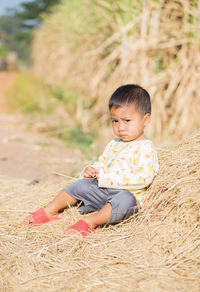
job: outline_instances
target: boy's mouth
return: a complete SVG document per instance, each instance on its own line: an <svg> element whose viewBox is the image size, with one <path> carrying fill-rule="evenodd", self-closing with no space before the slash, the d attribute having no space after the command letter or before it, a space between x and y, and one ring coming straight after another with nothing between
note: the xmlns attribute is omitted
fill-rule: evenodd
<svg viewBox="0 0 200 292"><path fill-rule="evenodd" d="M125 137L128 136L124 133L119 133L119 137Z"/></svg>

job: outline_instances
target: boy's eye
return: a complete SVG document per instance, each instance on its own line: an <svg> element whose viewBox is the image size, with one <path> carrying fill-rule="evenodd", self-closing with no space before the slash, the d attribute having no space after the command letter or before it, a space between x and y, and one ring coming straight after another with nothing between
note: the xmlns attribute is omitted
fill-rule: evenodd
<svg viewBox="0 0 200 292"><path fill-rule="evenodd" d="M129 122L131 121L128 119L124 121Z"/></svg>
<svg viewBox="0 0 200 292"><path fill-rule="evenodd" d="M112 123L117 123L119 121L115 120L112 120Z"/></svg>

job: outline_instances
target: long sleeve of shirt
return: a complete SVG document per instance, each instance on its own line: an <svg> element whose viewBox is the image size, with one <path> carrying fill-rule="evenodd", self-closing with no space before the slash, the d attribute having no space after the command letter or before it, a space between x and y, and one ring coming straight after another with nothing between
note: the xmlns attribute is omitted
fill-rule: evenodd
<svg viewBox="0 0 200 292"><path fill-rule="evenodd" d="M102 168L107 166L105 165L107 165L110 154L110 149L111 149L113 144L113 140L110 142L109 142L105 148L103 153L101 153L103 154L99 156L98 160L91 165L93 167L96 169L100 170Z"/></svg>
<svg viewBox="0 0 200 292"><path fill-rule="evenodd" d="M98 170L102 169L101 168L106 166L107 164L108 158L110 155L109 156L111 146L113 141L113 140L107 144L102 155L100 155L97 161L84 167L84 168L81 172L79 177L82 178L84 177L83 174L86 167L90 166Z"/></svg>
<svg viewBox="0 0 200 292"><path fill-rule="evenodd" d="M99 187L119 189L129 190L127 191L133 192L139 202L142 203L146 189L150 185L158 171L158 163L157 154L152 142L149 140L142 140L138 141L124 142L118 139L113 139L108 145L96 165L99 170L99 179L98 183Z"/></svg>

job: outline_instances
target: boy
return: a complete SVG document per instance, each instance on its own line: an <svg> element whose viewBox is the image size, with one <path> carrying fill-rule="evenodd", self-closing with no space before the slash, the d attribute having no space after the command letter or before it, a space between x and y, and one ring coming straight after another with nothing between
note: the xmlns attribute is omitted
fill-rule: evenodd
<svg viewBox="0 0 200 292"><path fill-rule="evenodd" d="M68 228L66 233L71 233L78 232L84 237L93 231L97 226L102 224L119 222L134 214L144 201L146 188L150 185L154 177L158 171L158 161L156 151L151 141L146 138L144 134L145 127L149 124L151 116L151 104L150 97L147 91L138 85L130 84L120 87L113 93L109 101L109 109L114 133L117 137L108 144L97 162L90 166L84 169L83 178L66 187L46 206L34 212L25 219L25 224L38 225L57 219L57 215L61 209L74 205L81 201L82 202L79 208L81 214L98 211L89 215Z"/></svg>

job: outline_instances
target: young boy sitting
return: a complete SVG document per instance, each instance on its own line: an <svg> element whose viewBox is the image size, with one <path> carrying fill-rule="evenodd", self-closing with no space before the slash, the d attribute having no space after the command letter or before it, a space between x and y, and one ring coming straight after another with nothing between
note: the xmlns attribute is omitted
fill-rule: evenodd
<svg viewBox="0 0 200 292"><path fill-rule="evenodd" d="M78 180L65 188L46 206L34 212L24 220L25 224L38 225L57 219L56 215L58 214L60 210L76 204L82 202L79 208L81 214L98 211L87 216L68 228L66 232L67 234L78 232L84 237L93 231L97 226L102 224L119 222L127 218L136 212L141 207L145 197L146 188L151 184L158 171L158 163L157 154L153 144L150 140L145 137L144 132L145 127L149 124L151 116L151 104L150 97L147 91L138 85L130 84L120 87L113 93L109 101L109 110L112 122L113 131L117 138L113 139L106 147L103 153L99 158L97 162L92 165L85 168L83 172L84 178Z"/></svg>

